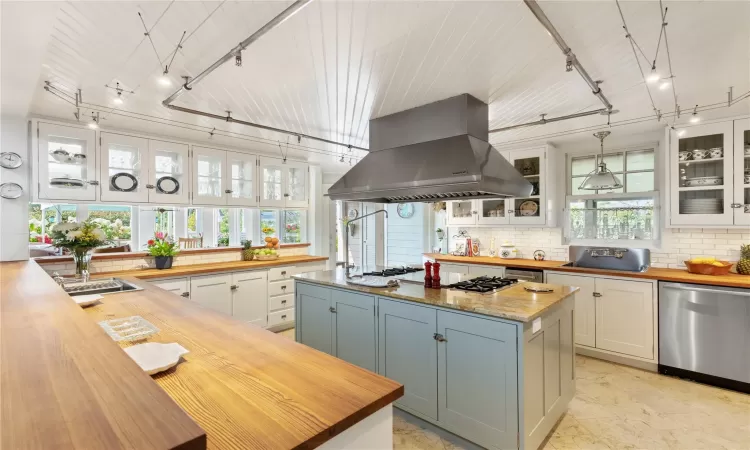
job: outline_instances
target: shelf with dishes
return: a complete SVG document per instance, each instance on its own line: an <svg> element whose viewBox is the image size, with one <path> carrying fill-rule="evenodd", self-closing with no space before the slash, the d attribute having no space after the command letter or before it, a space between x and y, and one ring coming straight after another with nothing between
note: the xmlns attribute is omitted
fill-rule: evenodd
<svg viewBox="0 0 750 450"><path fill-rule="evenodd" d="M61 148L54 150L49 153L53 160L48 163L58 164L71 165L81 165L85 164L87 160L87 155L80 153L72 153L65 150Z"/></svg>

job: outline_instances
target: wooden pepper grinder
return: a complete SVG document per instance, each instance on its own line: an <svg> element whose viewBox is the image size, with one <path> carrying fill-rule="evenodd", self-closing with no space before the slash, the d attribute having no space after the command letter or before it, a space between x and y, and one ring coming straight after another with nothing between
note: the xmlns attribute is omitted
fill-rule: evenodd
<svg viewBox="0 0 750 450"><path fill-rule="evenodd" d="M439 272L440 268L440 263L436 262L432 264L433 271L432 280L432 288L438 289L442 288L441 287L440 281L441 281Z"/></svg>
<svg viewBox="0 0 750 450"><path fill-rule="evenodd" d="M431 275L432 263L428 261L424 263L425 270L424 285L424 286L428 288L432 288L432 273Z"/></svg>

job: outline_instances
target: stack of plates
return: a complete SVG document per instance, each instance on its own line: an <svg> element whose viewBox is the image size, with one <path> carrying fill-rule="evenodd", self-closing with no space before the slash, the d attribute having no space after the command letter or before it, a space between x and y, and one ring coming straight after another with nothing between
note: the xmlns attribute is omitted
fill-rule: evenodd
<svg viewBox="0 0 750 450"><path fill-rule="evenodd" d="M723 199L686 199L680 201L680 214L721 214L723 211Z"/></svg>

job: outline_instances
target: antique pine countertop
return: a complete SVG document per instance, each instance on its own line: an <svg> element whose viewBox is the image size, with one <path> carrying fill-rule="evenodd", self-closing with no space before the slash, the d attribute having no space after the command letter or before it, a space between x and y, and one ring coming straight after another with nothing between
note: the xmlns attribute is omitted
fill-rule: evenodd
<svg viewBox="0 0 750 450"><path fill-rule="evenodd" d="M741 275L733 273L719 276L692 274L683 269L659 268L650 268L644 272L632 272L612 270L582 268L578 267L564 267L565 261L538 261L527 259L503 259L495 257L471 257L447 255L426 252L425 257L441 262L460 264L476 264L546 270L552 270L558 272L567 272L584 274L601 275L641 279L720 286L750 288L750 275Z"/></svg>
<svg viewBox="0 0 750 450"><path fill-rule="evenodd" d="M376 288L347 283L342 268L335 271L321 271L295 275L297 281L323 285L415 302L435 306L459 310L522 322L530 322L558 303L577 292L580 288L536 283L521 283L495 293L485 294L467 292L454 289L436 289L426 288L421 284L402 281L399 287L389 288ZM525 291L524 286L542 286L554 288L552 293L534 293ZM451 274L441 272L441 277L447 279ZM423 276L424 272L414 274Z"/></svg>
<svg viewBox="0 0 750 450"><path fill-rule="evenodd" d="M81 310L34 261L0 264L0 299L2 327L0 384L3 396L0 423L2 430L1 448L206 448L288 448L315 448L403 395L403 385L263 329L236 320L169 293L136 278L126 278L144 290L107 295L100 303ZM152 378L145 374L96 323L100 320L139 315L161 329L148 342L176 342L190 351L176 367Z"/></svg>

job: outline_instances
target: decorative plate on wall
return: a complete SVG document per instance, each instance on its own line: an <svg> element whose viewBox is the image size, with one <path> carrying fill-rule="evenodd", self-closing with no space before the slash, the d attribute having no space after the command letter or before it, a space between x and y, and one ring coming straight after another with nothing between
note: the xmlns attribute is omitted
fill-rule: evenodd
<svg viewBox="0 0 750 450"><path fill-rule="evenodd" d="M414 207L413 203L402 203L397 205L397 214L402 218L411 218L414 214Z"/></svg>
<svg viewBox="0 0 750 450"><path fill-rule="evenodd" d="M165 176L158 179L156 183L156 188L159 193L166 194L174 194L179 191L180 185L177 179L173 177L169 176Z"/></svg>
<svg viewBox="0 0 750 450"><path fill-rule="evenodd" d="M122 172L116 174L112 176L110 180L110 184L113 190L123 192L131 192L137 189L138 185L138 180L132 175L128 173Z"/></svg>

